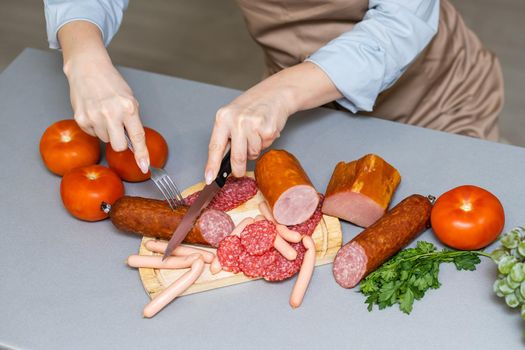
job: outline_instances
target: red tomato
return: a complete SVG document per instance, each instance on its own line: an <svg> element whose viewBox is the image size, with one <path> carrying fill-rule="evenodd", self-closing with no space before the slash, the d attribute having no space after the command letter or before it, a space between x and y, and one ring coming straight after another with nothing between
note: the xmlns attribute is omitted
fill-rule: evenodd
<svg viewBox="0 0 525 350"><path fill-rule="evenodd" d="M76 167L90 165L98 163L100 156L100 145L98 139L82 131L73 119L59 121L53 124L46 129L40 140L40 153L46 167L52 172L61 176L70 170Z"/></svg>
<svg viewBox="0 0 525 350"><path fill-rule="evenodd" d="M106 157L108 164L123 180L131 182L137 182L144 181L150 178L150 172L143 174L137 165L133 153L128 149L121 152L114 151L108 143L106 146ZM148 127L144 127L145 133L146 143L149 153L151 165L155 167L162 168L166 163L168 155L168 146L162 135L156 131Z"/></svg>
<svg viewBox="0 0 525 350"><path fill-rule="evenodd" d="M505 220L504 209L497 197L486 190L472 185L465 185L453 189L445 193L439 197L434 206L431 213L431 224L434 231L439 240L450 247L463 250L473 250L482 248L495 241L503 229Z"/></svg>
<svg viewBox="0 0 525 350"><path fill-rule="evenodd" d="M124 186L118 175L110 169L101 165L92 165L73 169L64 175L61 182L60 190L63 203L67 210L74 216L79 219L87 221L97 221L106 218L108 215L101 210L101 203L104 202L111 204L124 195Z"/></svg>

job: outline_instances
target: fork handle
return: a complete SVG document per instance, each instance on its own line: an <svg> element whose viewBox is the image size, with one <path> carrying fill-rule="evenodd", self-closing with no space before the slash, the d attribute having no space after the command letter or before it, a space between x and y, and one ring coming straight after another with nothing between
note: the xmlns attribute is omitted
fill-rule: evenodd
<svg viewBox="0 0 525 350"><path fill-rule="evenodd" d="M219 187L223 187L225 183L227 178L231 173L231 163L230 161L231 151L229 150L224 157L221 163L220 170L219 169L218 175L215 181Z"/></svg>
<svg viewBox="0 0 525 350"><path fill-rule="evenodd" d="M128 134L126 130L127 129L124 129L124 133L125 137L128 147L131 151L132 152L134 153L134 149L132 143Z"/></svg>

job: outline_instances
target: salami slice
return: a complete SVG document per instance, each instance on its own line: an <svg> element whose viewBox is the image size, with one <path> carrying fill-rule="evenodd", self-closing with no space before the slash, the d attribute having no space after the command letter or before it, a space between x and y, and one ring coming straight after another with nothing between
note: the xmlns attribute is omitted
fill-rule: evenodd
<svg viewBox="0 0 525 350"><path fill-rule="evenodd" d="M240 272L239 259L244 252L244 248L242 245L238 236L227 236L220 241L217 251L217 256L221 265L224 270L236 273Z"/></svg>
<svg viewBox="0 0 525 350"><path fill-rule="evenodd" d="M222 238L223 238L231 233L234 227L233 221L229 215L225 212L213 209L205 209L202 213L196 223L202 233L202 235L207 242L213 247L217 247Z"/></svg>
<svg viewBox="0 0 525 350"><path fill-rule="evenodd" d="M271 251L275 259L272 264L268 266L263 275L264 279L268 281L281 281L289 278L296 274L300 269L304 256L306 250L302 244L302 243L291 244L298 253L296 260L290 261L288 260L275 250Z"/></svg>
<svg viewBox="0 0 525 350"><path fill-rule="evenodd" d="M207 208L225 211L231 210L239 206L255 196L258 190L254 179L247 177L236 178L231 176L226 181L224 186L216 195L209 204ZM186 205L191 205L197 198L201 191L198 191L185 198Z"/></svg>
<svg viewBox="0 0 525 350"><path fill-rule="evenodd" d="M277 233L275 224L267 220L262 220L253 223L245 227L240 236L241 243L249 254L254 255L262 255L272 249Z"/></svg>
<svg viewBox="0 0 525 350"><path fill-rule="evenodd" d="M275 260L276 256L273 249L261 255L252 255L245 251L241 255L239 259L239 264L240 268L244 274L248 277L255 278L263 276L264 274L273 263Z"/></svg>
<svg viewBox="0 0 525 350"><path fill-rule="evenodd" d="M311 236L314 232L317 226L321 220L323 215L321 211L322 206L324 198L323 194L319 194L320 198L318 206L313 214L309 219L302 223L295 225L288 226L289 229L297 232L303 235L307 235Z"/></svg>

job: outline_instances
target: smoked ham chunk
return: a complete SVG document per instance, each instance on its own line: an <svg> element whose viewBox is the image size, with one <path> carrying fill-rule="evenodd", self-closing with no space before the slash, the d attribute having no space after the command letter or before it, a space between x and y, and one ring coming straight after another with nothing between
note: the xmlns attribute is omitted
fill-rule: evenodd
<svg viewBox="0 0 525 350"><path fill-rule="evenodd" d="M374 154L368 154L358 160L347 163L339 162L336 166L326 190L322 211L325 214L337 217L363 227L368 227L378 220L386 211L395 190L401 179L399 172L382 158Z"/></svg>
<svg viewBox="0 0 525 350"><path fill-rule="evenodd" d="M255 166L255 176L258 188L264 196L268 203L274 218L279 224L288 225L300 224L310 218L315 211L319 202L319 195L299 162L293 155L286 151L282 150L270 150L260 157Z"/></svg>

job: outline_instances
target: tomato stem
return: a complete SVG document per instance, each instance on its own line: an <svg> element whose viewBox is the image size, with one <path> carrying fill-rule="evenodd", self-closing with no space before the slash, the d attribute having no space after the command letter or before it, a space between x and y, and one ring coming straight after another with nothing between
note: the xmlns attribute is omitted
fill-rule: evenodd
<svg viewBox="0 0 525 350"><path fill-rule="evenodd" d="M73 139L68 131L65 131L60 134L61 135L60 140L61 138L61 142L66 143L70 142Z"/></svg>

